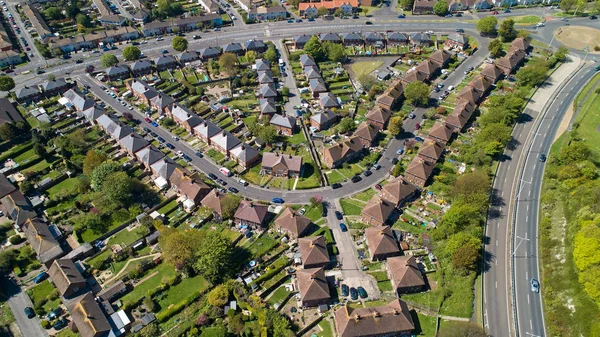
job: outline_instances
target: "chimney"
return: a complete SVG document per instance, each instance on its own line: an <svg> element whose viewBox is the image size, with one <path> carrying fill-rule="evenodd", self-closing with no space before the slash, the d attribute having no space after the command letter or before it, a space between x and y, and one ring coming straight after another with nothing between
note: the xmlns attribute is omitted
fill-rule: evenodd
<svg viewBox="0 0 600 337"><path fill-rule="evenodd" d="M400 315L400 311L396 308L394 308L393 312L395 316L396 316Z"/></svg>
<svg viewBox="0 0 600 337"><path fill-rule="evenodd" d="M360 321L361 320L361 316L358 314L355 315L355 320L358 321Z"/></svg>
<svg viewBox="0 0 600 337"><path fill-rule="evenodd" d="M375 318L381 317L381 314L376 310L374 310L373 315Z"/></svg>
<svg viewBox="0 0 600 337"><path fill-rule="evenodd" d="M275 156L278 157L279 157L279 153L277 152L275 152Z"/></svg>
<svg viewBox="0 0 600 337"><path fill-rule="evenodd" d="M289 158L290 159L292 159L292 155L290 153Z"/></svg>

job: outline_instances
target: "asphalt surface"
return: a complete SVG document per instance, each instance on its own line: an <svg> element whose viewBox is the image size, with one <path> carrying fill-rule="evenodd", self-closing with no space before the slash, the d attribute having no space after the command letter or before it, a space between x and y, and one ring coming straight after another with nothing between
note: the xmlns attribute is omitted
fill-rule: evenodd
<svg viewBox="0 0 600 337"><path fill-rule="evenodd" d="M25 307L33 307L28 295L17 285L13 281L8 279L5 277L0 277L0 295L8 297L8 304L24 337L40 337L49 336L41 326L39 317L28 318L24 312Z"/></svg>

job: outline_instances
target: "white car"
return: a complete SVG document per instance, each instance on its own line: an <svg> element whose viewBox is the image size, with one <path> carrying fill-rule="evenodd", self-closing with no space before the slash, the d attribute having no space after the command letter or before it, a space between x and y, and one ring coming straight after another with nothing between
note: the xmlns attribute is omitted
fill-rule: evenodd
<svg viewBox="0 0 600 337"><path fill-rule="evenodd" d="M177 156L182 157L183 156L183 152L180 150L176 152L177 154Z"/></svg>
<svg viewBox="0 0 600 337"><path fill-rule="evenodd" d="M172 138L176 141L180 140L178 139L180 138L174 135L172 135Z"/></svg>

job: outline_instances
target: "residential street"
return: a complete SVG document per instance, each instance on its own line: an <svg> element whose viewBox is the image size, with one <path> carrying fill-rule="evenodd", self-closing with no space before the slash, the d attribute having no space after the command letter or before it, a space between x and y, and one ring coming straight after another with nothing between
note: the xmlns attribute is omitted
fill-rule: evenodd
<svg viewBox="0 0 600 337"><path fill-rule="evenodd" d="M15 317L17 323L24 337L41 337L48 336L45 330L40 326L40 319L36 317L29 319L24 312L25 307L33 307L28 295L24 292L12 281L4 277L0 277L0 289L2 295L9 297L8 304Z"/></svg>

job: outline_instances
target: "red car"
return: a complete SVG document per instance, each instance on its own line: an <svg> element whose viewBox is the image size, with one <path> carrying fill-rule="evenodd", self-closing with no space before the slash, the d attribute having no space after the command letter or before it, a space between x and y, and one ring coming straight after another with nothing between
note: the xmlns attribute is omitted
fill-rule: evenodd
<svg viewBox="0 0 600 337"><path fill-rule="evenodd" d="M152 122L151 119L150 119L147 117L145 117L145 121L148 123L151 123Z"/></svg>
<svg viewBox="0 0 600 337"><path fill-rule="evenodd" d="M492 13L493 15L497 15L500 13L497 11L493 11Z"/></svg>
<svg viewBox="0 0 600 337"><path fill-rule="evenodd" d="M414 129L417 130L419 130L421 126L418 122L417 124L416 124Z"/></svg>
<svg viewBox="0 0 600 337"><path fill-rule="evenodd" d="M376 184L375 187L377 190L381 190L382 188L383 187L379 184Z"/></svg>

